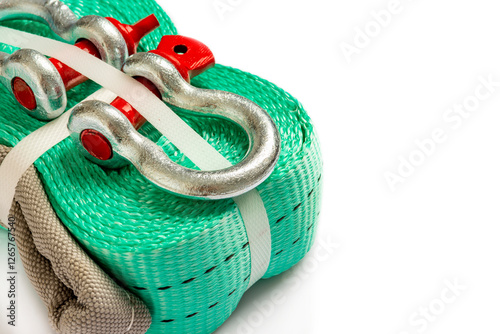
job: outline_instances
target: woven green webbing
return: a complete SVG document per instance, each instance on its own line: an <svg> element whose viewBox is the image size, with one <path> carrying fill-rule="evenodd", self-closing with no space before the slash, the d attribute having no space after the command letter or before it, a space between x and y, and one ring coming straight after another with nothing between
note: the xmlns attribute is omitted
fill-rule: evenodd
<svg viewBox="0 0 500 334"><path fill-rule="evenodd" d="M153 323L148 333L211 333L229 317L247 288L250 271L250 253L243 221L233 200L215 201L197 201L181 198L160 190L148 182L132 167L109 171L89 162L79 154L71 140L67 139L44 155L35 163L53 206L63 222L88 253L118 282L145 302L153 314ZM282 139L282 152L275 171L258 189L266 206L272 233L272 259L265 278L279 274L295 265L312 246L321 197L321 158L317 140L308 116L297 100L276 86L256 76L228 67L218 65L192 81L195 86L230 91L251 99L269 112L279 129ZM65 0L66 4L80 16L91 14L114 17L127 23L132 23L151 13L156 14L163 26L142 41L139 51L155 49L162 35L177 33L166 13L152 0L134 1L95 0ZM196 116L178 110L183 119L233 163L238 162L246 153L248 142L243 131L230 123L218 119ZM13 146L31 132L45 124L27 116L5 89L0 87L3 100L0 110L0 144ZM194 166L149 124L140 131L157 142L174 161L189 167ZM56 38L47 27L39 23L18 20L4 23L4 25ZM95 84L87 83L69 92L70 105L77 103L97 89ZM4 45L0 50L11 53L14 49Z"/></svg>

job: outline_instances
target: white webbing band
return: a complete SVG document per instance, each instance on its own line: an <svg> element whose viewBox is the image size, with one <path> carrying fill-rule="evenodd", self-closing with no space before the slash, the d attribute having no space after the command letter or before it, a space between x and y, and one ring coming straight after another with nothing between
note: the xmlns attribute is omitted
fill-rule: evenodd
<svg viewBox="0 0 500 334"><path fill-rule="evenodd" d="M62 115L57 119L51 122L28 135L13 148L5 158L0 166L0 220L6 224L8 220L9 211L14 197L16 187L19 181L27 169L40 157L51 148L56 145L69 136L69 132L67 128L68 119L70 115L70 110ZM117 95L104 89L101 89L84 100L99 99L110 103Z"/></svg>
<svg viewBox="0 0 500 334"><path fill-rule="evenodd" d="M194 163L202 170L217 170L230 167L232 164L190 127L164 103L145 87L129 76L78 48L55 40L0 26L0 42L22 48L30 48L61 61L98 84L126 100L159 131ZM271 236L268 216L263 202L257 190L253 190L248 193L234 199L241 213L247 232L251 256L251 273L248 288L261 278L267 270L271 256ZM0 170L0 183L4 179L9 179L5 184L1 184L2 193L9 189L6 195L0 198L0 220L8 216L8 211L4 208L11 205L17 183L20 176L16 178L20 171L24 172L32 163L46 151L63 139L56 138L52 131L65 127L69 113L65 113L66 120L56 120L41 128L33 133L41 132L48 141L44 146L37 142L37 150L29 149L25 151L22 147L28 147L34 143L28 144L23 143L29 136L20 142L8 155L15 154L14 158L4 159L12 165ZM4 172L16 169L15 174ZM19 157L25 154L29 155L23 159ZM33 162L26 166L28 160ZM39 133L35 136L43 137ZM22 149L15 149L20 145Z"/></svg>

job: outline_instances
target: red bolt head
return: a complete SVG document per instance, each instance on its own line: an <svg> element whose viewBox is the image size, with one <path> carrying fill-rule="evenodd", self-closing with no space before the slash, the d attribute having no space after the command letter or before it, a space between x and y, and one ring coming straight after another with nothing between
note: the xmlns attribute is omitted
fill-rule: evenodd
<svg viewBox="0 0 500 334"><path fill-rule="evenodd" d="M204 44L197 40L188 37L177 35L168 35L163 37L157 49L150 52L161 56L172 62L183 77L187 81L207 70L215 65L215 59L211 50Z"/></svg>
<svg viewBox="0 0 500 334"><path fill-rule="evenodd" d="M37 108L37 104L35 95L32 90L26 82L22 79L16 76L12 81L11 86L12 84L12 90L15 97L18 102L24 107L29 110L33 110Z"/></svg>
<svg viewBox="0 0 500 334"><path fill-rule="evenodd" d="M91 155L97 159L104 161L111 159L113 155L112 147L110 143L106 137L97 131L89 129L82 131L80 138L81 142L83 146Z"/></svg>
<svg viewBox="0 0 500 334"><path fill-rule="evenodd" d="M153 31L161 25L158 20L154 14L153 14L134 24L135 25L130 25L124 24L114 18L108 17L107 18L120 32L124 38L128 47L129 55L135 54L137 52L137 48L141 40L147 35Z"/></svg>

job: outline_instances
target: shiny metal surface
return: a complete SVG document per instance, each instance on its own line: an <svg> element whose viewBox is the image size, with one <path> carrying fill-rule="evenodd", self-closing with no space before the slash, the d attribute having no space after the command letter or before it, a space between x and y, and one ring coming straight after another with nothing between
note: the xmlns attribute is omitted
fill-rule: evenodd
<svg viewBox="0 0 500 334"><path fill-rule="evenodd" d="M129 161L150 181L163 189L186 197L208 199L221 199L234 197L252 190L264 181L272 172L279 158L281 141L278 130L267 112L254 103L242 97L228 92L199 89L188 84L170 62L160 56L150 53L135 54L124 64L124 71L131 76L142 76L153 82L161 92L164 101L169 104L198 113L225 118L238 124L245 130L249 138L250 146L248 153L240 163L225 169L214 171L201 171L189 169L176 164L153 142L139 134L124 115L120 111L108 104L97 101L88 101L76 106L71 115L68 127L80 149L86 152L81 146L80 135L83 130L92 129L100 132L107 138L113 147L114 155L112 159L105 162L90 158L95 162L107 167L118 167Z"/></svg>
<svg viewBox="0 0 500 334"><path fill-rule="evenodd" d="M127 46L123 37L115 26L105 18L98 16L86 16L78 19L72 11L63 2L56 0L0 0L0 21L15 19L33 19L47 23L55 33L68 42L73 43L80 39L89 39L98 49L103 61L117 68L120 68L128 56Z"/></svg>
<svg viewBox="0 0 500 334"><path fill-rule="evenodd" d="M5 86L12 92L12 80L17 77L21 78L32 88L37 100L37 105L36 109L32 110L25 109L29 115L40 120L50 120L56 118L65 111L67 103L66 92L64 84L59 74L53 64L43 55L35 50L27 49L20 49L11 55L4 53L0 53L0 79Z"/></svg>
<svg viewBox="0 0 500 334"><path fill-rule="evenodd" d="M108 19L97 16L86 16L79 19L63 2L56 0L0 0L0 21L16 19L32 19L47 23L55 33L68 42L74 43L81 39L86 39L93 43L100 53L102 60L120 70L128 55L127 44L118 29ZM2 81L12 92L11 82L14 77L20 77L28 84L35 94L37 104L37 108L32 111L27 110L28 114L40 120L50 120L58 117L64 112L67 100L66 95L66 90L58 73L49 61L38 53L32 51L18 52L10 57L2 54Z"/></svg>

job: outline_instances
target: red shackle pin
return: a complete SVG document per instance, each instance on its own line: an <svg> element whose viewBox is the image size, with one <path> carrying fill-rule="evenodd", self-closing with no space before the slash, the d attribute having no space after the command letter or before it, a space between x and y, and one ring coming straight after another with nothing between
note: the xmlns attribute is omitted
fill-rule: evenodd
<svg viewBox="0 0 500 334"><path fill-rule="evenodd" d="M168 35L163 37L156 50L149 51L149 53L157 54L171 62L186 81L190 83L191 79L209 69L215 65L215 59L211 50L205 45L199 41L188 37L177 35ZM126 101L119 97L110 104L124 113L137 130L145 124L145 119ZM161 99L161 94L157 87L152 82L145 78L141 77L134 77L139 81Z"/></svg>
<svg viewBox="0 0 500 334"><path fill-rule="evenodd" d="M105 168L120 168L132 164L145 179L162 189L185 197L201 199L221 199L235 197L255 188L270 175L279 158L281 141L278 129L267 112L257 104L239 95L224 91L197 88L187 81L214 65L215 61L212 52L204 45L197 41L181 36L164 36L157 50L146 53L138 53L130 57L123 65L123 72L136 79L159 97L166 105L202 115L223 118L240 126L246 133L250 142L248 153L238 164L217 170L197 170L185 167L174 162L157 144L141 134L136 130L144 123L144 119L129 103L119 98L114 100L111 104L97 100L85 101L74 107L68 121L68 129L80 152L91 161ZM173 119L173 126L181 125L181 121ZM154 117L161 118L160 114L154 112Z"/></svg>
<svg viewBox="0 0 500 334"><path fill-rule="evenodd" d="M137 52L137 48L143 37L144 37L160 26L160 24L155 15L151 15L132 25L124 24L113 18L105 18L109 21L116 27L123 37L127 46L128 54L131 55ZM66 91L68 91L88 80L89 79L84 76L55 58L49 58L50 62L54 65L57 71L61 77ZM24 107L29 110L33 110L37 107L37 103L35 95L29 85L22 79L17 77L13 79L12 90L17 101ZM96 57L101 59L101 56L96 46L90 40L82 39L75 44L75 46Z"/></svg>
<svg viewBox="0 0 500 334"><path fill-rule="evenodd" d="M169 35L163 37L157 49L149 52L160 56L166 59L175 66L177 70L187 82L215 65L215 59L213 54L207 46L197 40L183 36L175 35ZM83 130L80 139L81 143L88 153L98 160L105 161L113 157L111 143L100 133L94 130ZM118 97L110 104L123 113L135 128L138 129L144 125L146 121L144 117L130 104L122 98ZM159 98L162 99L162 94L158 88L149 80L143 77L135 77L135 79L141 83Z"/></svg>
<svg viewBox="0 0 500 334"><path fill-rule="evenodd" d="M0 0L0 21L15 19L35 20L46 23L56 35L115 68L120 69L131 54L135 53L141 39L159 26L159 22L153 14L132 25L124 24L113 18L107 18L95 15L90 15L79 17L66 5L59 0ZM27 114L39 120L51 120L58 117L67 109L67 91L88 80L84 76L55 59L49 59L39 52L25 47L10 54L0 52L0 74L2 83L12 92L15 98L24 108Z"/></svg>

